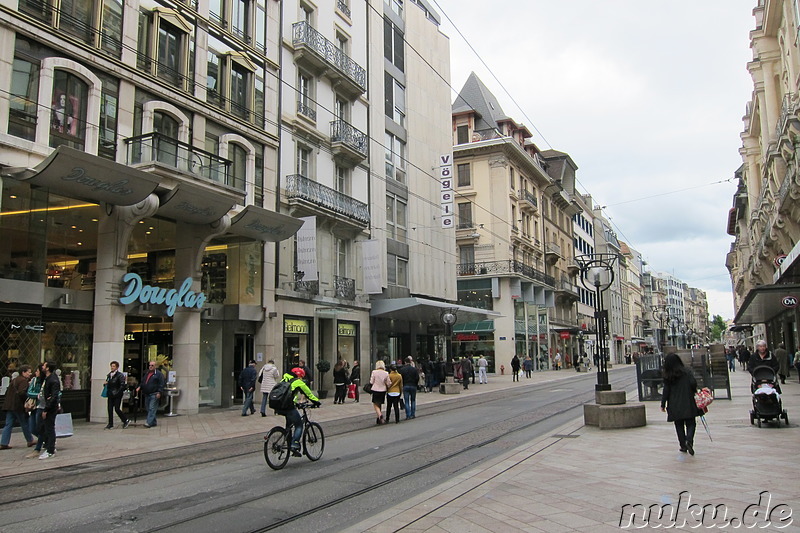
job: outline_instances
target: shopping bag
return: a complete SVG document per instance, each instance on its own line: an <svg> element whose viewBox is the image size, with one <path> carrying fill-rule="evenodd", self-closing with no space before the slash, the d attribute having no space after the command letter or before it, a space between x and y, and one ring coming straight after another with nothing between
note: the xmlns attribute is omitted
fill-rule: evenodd
<svg viewBox="0 0 800 533"><path fill-rule="evenodd" d="M57 438L62 438L69 437L73 435L73 423L71 413L62 413L56 415L55 426L55 433Z"/></svg>
<svg viewBox="0 0 800 533"><path fill-rule="evenodd" d="M698 391L695 395L695 400L697 408L704 413L708 412L708 407L713 401L713 396L709 388L705 387Z"/></svg>
<svg viewBox="0 0 800 533"><path fill-rule="evenodd" d="M107 385L104 384L101 394L101 397L106 398L108 397L108 392Z"/></svg>
<svg viewBox="0 0 800 533"><path fill-rule="evenodd" d="M355 399L356 395L356 389L357 385L355 384L349 384L348 387L347 398L351 399Z"/></svg>

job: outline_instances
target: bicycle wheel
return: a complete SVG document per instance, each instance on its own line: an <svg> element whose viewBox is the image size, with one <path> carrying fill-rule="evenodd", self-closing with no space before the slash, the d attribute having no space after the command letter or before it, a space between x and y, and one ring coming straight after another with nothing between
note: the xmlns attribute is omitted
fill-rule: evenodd
<svg viewBox="0 0 800 533"><path fill-rule="evenodd" d="M322 428L317 422L309 422L306 427L303 437L304 451L305 455L312 461L316 461L320 459L324 450L324 436Z"/></svg>
<svg viewBox="0 0 800 533"><path fill-rule="evenodd" d="M287 464L290 454L287 441L285 428L276 426L270 430L265 438L264 447L264 455L268 466L274 470L280 470Z"/></svg>

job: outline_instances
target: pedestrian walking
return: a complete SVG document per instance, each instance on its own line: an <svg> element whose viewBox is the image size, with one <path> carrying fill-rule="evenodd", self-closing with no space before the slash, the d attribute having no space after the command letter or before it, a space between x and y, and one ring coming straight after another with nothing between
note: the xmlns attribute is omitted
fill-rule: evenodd
<svg viewBox="0 0 800 533"><path fill-rule="evenodd" d="M481 353L479 358L477 362L479 378L479 384L487 384L488 382L487 374L488 362L484 355Z"/></svg>
<svg viewBox="0 0 800 533"><path fill-rule="evenodd" d="M148 370L139 386L136 390L137 393L141 393L144 404L147 410L147 416L144 428L156 427L157 423L156 414L164 387L165 383L164 375L157 367L157 361L149 361L148 366Z"/></svg>
<svg viewBox="0 0 800 533"><path fill-rule="evenodd" d="M251 359L239 375L238 384L243 393L244 396L242 412L241 416L248 416L248 414L255 414L255 410L253 400L257 376L257 373L255 369L256 364L255 360Z"/></svg>
<svg viewBox="0 0 800 533"><path fill-rule="evenodd" d="M51 457L55 454L55 420L60 406L61 388L60 380L56 374L56 367L55 363L51 361L47 361L44 366L46 378L43 387L43 394L44 406L41 414L44 428L45 439L43 444L44 450L39 456L39 460L45 460Z"/></svg>
<svg viewBox="0 0 800 533"><path fill-rule="evenodd" d="M262 367L257 380L260 384L260 391L262 394L262 399L260 411L262 417L267 417L266 409L268 405L268 397L270 392L281 378L280 373L274 363L274 359L269 359L267 363Z"/></svg>
<svg viewBox="0 0 800 533"><path fill-rule="evenodd" d="M386 422L390 421L392 409L395 411L395 422L399 424L400 418L399 412L400 412L401 397L403 386L403 377L399 374L397 366L394 364L389 367L388 378L390 382L386 395L387 409L385 418Z"/></svg>
<svg viewBox="0 0 800 533"><path fill-rule="evenodd" d="M762 339L757 342L755 349L748 362L748 371L752 374L754 368L764 365L771 367L776 375L779 373L780 365L774 354L767 349L767 343Z"/></svg>
<svg viewBox="0 0 800 533"><path fill-rule="evenodd" d="M471 358L465 355L462 358L460 362L461 367L462 381L463 389L468 390L469 381L471 376L473 372L473 366Z"/></svg>
<svg viewBox="0 0 800 533"><path fill-rule="evenodd" d="M778 373L782 384L785 384L785 380L789 373L789 362L788 353L786 349L784 343L780 343L774 353L776 359L777 359L779 367Z"/></svg>
<svg viewBox="0 0 800 533"><path fill-rule="evenodd" d="M519 380L520 362L519 357L515 354L511 360L512 378L512 382L518 382Z"/></svg>
<svg viewBox="0 0 800 533"><path fill-rule="evenodd" d="M728 364L728 368L730 372L736 372L736 352L734 347L730 347L726 352L726 357Z"/></svg>
<svg viewBox="0 0 800 533"><path fill-rule="evenodd" d="M436 377L434 371L434 362L429 357L423 364L423 369L425 377L425 392L432 392L433 388L439 385L434 385L436 381Z"/></svg>
<svg viewBox="0 0 800 533"><path fill-rule="evenodd" d="M800 382L800 348L798 348L795 354L794 361L794 365L798 373L798 382Z"/></svg>
<svg viewBox="0 0 800 533"><path fill-rule="evenodd" d="M434 364L434 370L435 380L434 387L438 388L441 383L445 382L446 374L446 366L444 362L440 356Z"/></svg>
<svg viewBox="0 0 800 533"><path fill-rule="evenodd" d="M346 396L347 388L348 383L349 383L347 371L343 360L339 359L333 369L333 380L335 388L334 404L343 404Z"/></svg>
<svg viewBox="0 0 800 533"><path fill-rule="evenodd" d="M748 349L745 345L741 345L738 350L738 359L740 366L742 370L746 370L746 365L748 364L751 355Z"/></svg>
<svg viewBox="0 0 800 533"><path fill-rule="evenodd" d="M562 358L560 352L556 352L556 354L554 358L554 364L555 370L560 370Z"/></svg>
<svg viewBox="0 0 800 533"><path fill-rule="evenodd" d="M28 387L26 405L32 402L33 406L28 412L29 429L30 433L36 440L36 444L34 450L26 457L35 458L40 454L44 441L44 432L41 417L41 413L44 407L42 388L45 378L44 364L39 364L34 373Z"/></svg>
<svg viewBox="0 0 800 533"><path fill-rule="evenodd" d="M697 383L690 370L686 368L677 354L671 353L666 355L662 371L664 383L661 405L662 412L667 412L667 420L674 423L681 452L687 452L691 455L695 454L693 446L696 427L696 417L704 414L697 407L694 396L697 389Z"/></svg>
<svg viewBox="0 0 800 533"><path fill-rule="evenodd" d="M310 388L312 387L313 383L313 375L312 371L310 367L306 365L306 361L301 359L298 363L298 367L302 369L304 372L305 377L303 379L304 383Z"/></svg>
<svg viewBox="0 0 800 533"><path fill-rule="evenodd" d="M28 447L34 446L35 442L29 430L29 424L24 406L27 396L29 381L32 375L32 371L30 365L23 365L18 368L19 375L12 380L6 392L2 409L6 411L5 423L0 440L0 450L4 450L11 449L10 442L15 421L19 424Z"/></svg>
<svg viewBox="0 0 800 533"><path fill-rule="evenodd" d="M403 380L403 387L402 391L405 410L405 419L411 419L415 418L416 406L416 398L419 380L419 372L414 363L412 357L407 357L403 366L397 369Z"/></svg>
<svg viewBox="0 0 800 533"><path fill-rule="evenodd" d="M104 429L112 429L114 425L113 422L114 411L120 419L123 425L123 429L127 428L130 423L129 418L121 411L121 404L124 392L127 387L127 380L123 373L118 371L120 364L116 361L110 362L110 371L107 375L104 385L106 387L107 399L107 408L108 422Z"/></svg>
<svg viewBox="0 0 800 533"><path fill-rule="evenodd" d="M355 386L355 403L359 403L361 378L360 375L361 370L360 365L358 360L354 360L351 370L350 375L350 380Z"/></svg>
<svg viewBox="0 0 800 533"><path fill-rule="evenodd" d="M377 416L376 420L376 424L380 425L385 423L385 419L382 413L382 406L386 399L386 393L391 383L388 372L385 369L385 364L383 360L378 360L375 364L375 368L370 375L370 381L373 407Z"/></svg>
<svg viewBox="0 0 800 533"><path fill-rule="evenodd" d="M530 379L532 370L533 364L532 360L530 356L526 356L522 363L523 370L526 378Z"/></svg>

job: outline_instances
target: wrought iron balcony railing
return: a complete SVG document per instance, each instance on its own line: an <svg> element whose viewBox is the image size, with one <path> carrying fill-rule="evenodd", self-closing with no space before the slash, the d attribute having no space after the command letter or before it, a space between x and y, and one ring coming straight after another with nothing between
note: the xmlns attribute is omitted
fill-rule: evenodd
<svg viewBox="0 0 800 533"><path fill-rule="evenodd" d="M335 120L330 123L331 129L331 142L341 142L354 150L360 154L365 158L367 157L367 135L345 121L341 120Z"/></svg>
<svg viewBox="0 0 800 533"><path fill-rule="evenodd" d="M313 295L319 294L319 280L307 281L303 281L303 277L306 276L304 272L295 271L294 274L295 275L294 290L300 292L304 292Z"/></svg>
<svg viewBox="0 0 800 533"><path fill-rule="evenodd" d="M551 287L555 287L555 279L551 276L546 274L531 266L515 260L507 260L505 261L499 261L472 263L462 263L458 265L457 272L459 276L480 275L513 274L520 274L531 279L541 282Z"/></svg>
<svg viewBox="0 0 800 533"><path fill-rule="evenodd" d="M300 100L298 100L297 105L297 112L313 121L316 121L316 111L312 107Z"/></svg>
<svg viewBox="0 0 800 533"><path fill-rule="evenodd" d="M230 171L232 162L219 156L194 147L188 144L155 132L124 139L127 146L127 164L131 165L145 163L158 163L216 182L239 189L244 190L244 179L239 183L234 183Z"/></svg>
<svg viewBox="0 0 800 533"><path fill-rule="evenodd" d="M538 202L536 196L532 193L526 190L523 193L522 197L524 201L526 201L530 204L535 208L538 208Z"/></svg>
<svg viewBox="0 0 800 533"><path fill-rule="evenodd" d="M345 0L337 0L337 8L344 14L348 17L351 17L351 11Z"/></svg>
<svg viewBox="0 0 800 533"><path fill-rule="evenodd" d="M346 277L334 276L334 280L335 294L337 298L349 300L354 300L356 295L355 280Z"/></svg>
<svg viewBox="0 0 800 533"><path fill-rule="evenodd" d="M360 88L362 92L366 91L366 71L332 42L326 38L305 21L301 21L293 24L293 44L306 46L320 56L330 65L340 72Z"/></svg>
<svg viewBox="0 0 800 533"><path fill-rule="evenodd" d="M559 256L561 256L561 249L559 245L555 243L551 242L547 242L546 244L545 242L545 253L550 254L555 254Z"/></svg>
<svg viewBox="0 0 800 533"><path fill-rule="evenodd" d="M368 205L338 191L298 174L286 176L285 190L287 198L293 198L302 199L353 219L363 224L368 224L370 219Z"/></svg>

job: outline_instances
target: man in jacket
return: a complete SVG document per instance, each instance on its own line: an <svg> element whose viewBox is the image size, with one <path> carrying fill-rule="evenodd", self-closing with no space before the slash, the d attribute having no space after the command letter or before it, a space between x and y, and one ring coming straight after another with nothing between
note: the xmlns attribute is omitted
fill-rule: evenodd
<svg viewBox="0 0 800 533"><path fill-rule="evenodd" d="M257 376L257 373L255 369L256 361L251 359L239 375L238 384L243 393L244 397L242 412L242 416L248 416L248 409L252 415L256 412L253 404L253 398Z"/></svg>
<svg viewBox="0 0 800 533"><path fill-rule="evenodd" d="M309 388L303 380L306 376L305 372L302 368L296 367L291 370L291 373L284 374L281 381L289 382L292 390L293 404L297 402L297 393L302 392L306 397L315 407L319 407L321 404L318 399ZM302 435L303 427L303 421L298 409L293 407L292 409L284 411L276 410L276 414L284 416L287 423L293 426L293 435L290 448L293 456L301 456L300 447L300 439Z"/></svg>
<svg viewBox="0 0 800 533"><path fill-rule="evenodd" d="M56 367L55 362L49 361L44 365L46 377L42 388L45 405L41 415L43 420L45 437L44 444L45 449L39 457L40 460L51 458L55 453L55 420L58 413L60 403L61 389L60 380L55 373Z"/></svg>
<svg viewBox="0 0 800 533"><path fill-rule="evenodd" d="M403 393L405 408L405 419L411 419L415 418L416 402L417 387L419 380L419 373L411 357L406 357L404 365L399 368L398 371L402 377L403 381Z"/></svg>
<svg viewBox="0 0 800 533"><path fill-rule="evenodd" d="M110 362L110 371L106 378L106 382L108 422L105 429L113 429L113 415L115 411L123 423L123 430L129 426L130 422L129 418L125 416L121 409L122 398L127 386L127 382L126 378L122 373L118 371L119 365L117 361Z"/></svg>
<svg viewBox="0 0 800 533"><path fill-rule="evenodd" d="M148 369L140 385L135 391L141 392L144 398L144 403L147 409L147 417L144 427L149 428L157 425L156 414L165 383L164 375L157 367L156 361L149 361L148 365Z"/></svg>
<svg viewBox="0 0 800 533"><path fill-rule="evenodd" d="M32 373L30 365L23 365L19 367L19 375L12 380L6 392L3 407L6 412L5 424L0 441L0 450L5 450L13 448L9 445L14 423L18 422L23 432L28 448L36 444L30 432L29 424L25 416L24 404L27 397L27 392L28 384Z"/></svg>
<svg viewBox="0 0 800 533"><path fill-rule="evenodd" d="M267 417L266 408L268 404L268 399L269 393L274 387L280 378L280 374L274 363L274 359L270 359L261 369L258 380L260 383L260 390L262 394L262 402L260 411L262 417Z"/></svg>
<svg viewBox="0 0 800 533"><path fill-rule="evenodd" d="M461 366L462 378L463 389L468 390L469 381L473 370L473 365L470 357L464 356L460 362Z"/></svg>
<svg viewBox="0 0 800 533"><path fill-rule="evenodd" d="M780 343L777 348L774 352L774 357L778 362L779 368L778 372L780 377L781 384L785 384L785 380L788 375L789 371L789 359L787 350L785 348L785 343Z"/></svg>
<svg viewBox="0 0 800 533"><path fill-rule="evenodd" d="M483 354L481 353L479 358L477 362L479 378L479 384L488 384L487 374L488 362Z"/></svg>

